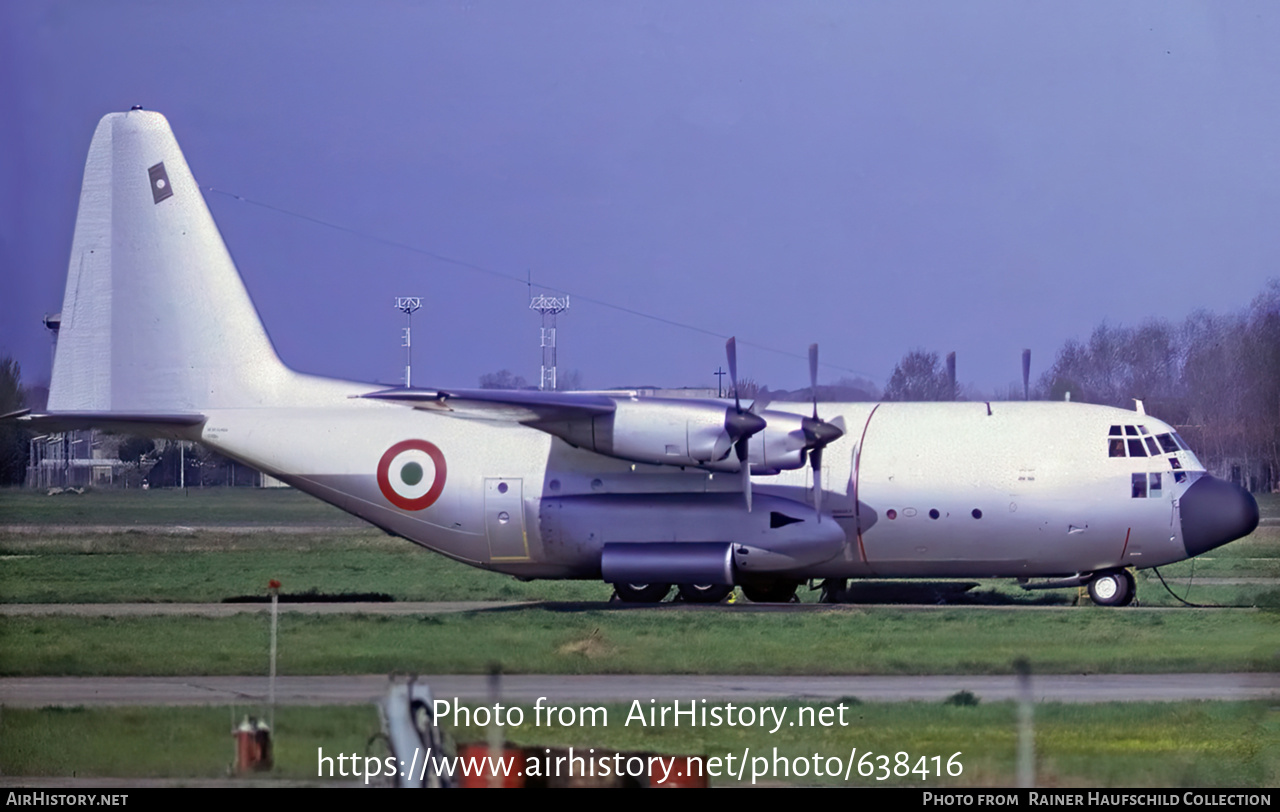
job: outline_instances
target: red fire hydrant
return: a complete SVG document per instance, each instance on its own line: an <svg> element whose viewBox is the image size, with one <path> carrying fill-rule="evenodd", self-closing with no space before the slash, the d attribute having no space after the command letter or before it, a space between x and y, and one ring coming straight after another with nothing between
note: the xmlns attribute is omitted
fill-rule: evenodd
<svg viewBox="0 0 1280 812"><path fill-rule="evenodd" d="M240 725L232 732L236 739L236 771L240 773L255 771L269 771L273 765L271 747L270 730L266 723L254 717L246 716Z"/></svg>

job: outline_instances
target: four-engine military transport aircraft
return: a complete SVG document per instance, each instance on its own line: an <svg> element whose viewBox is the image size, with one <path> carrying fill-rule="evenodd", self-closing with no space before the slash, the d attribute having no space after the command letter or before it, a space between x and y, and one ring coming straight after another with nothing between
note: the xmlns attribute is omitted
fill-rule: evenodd
<svg viewBox="0 0 1280 812"><path fill-rule="evenodd" d="M386 388L295 373L278 359L164 116L137 108L103 117L90 145L74 236L47 414L21 417L47 428L100 427L199 442L405 538L456 560L522 578L603 579L626 601L660 601L675 583L688 601L719 601L736 583L751 600L788 600L802 581L882 577L1001 577L1032 586L1086 585L1098 604L1124 605L1134 597L1130 569L1158 566L1194 556L1252 532L1258 521L1257 504L1245 490L1211 476L1171 426L1138 411L1064 402L782 404L646 399L622 394ZM810 348L810 375L816 378L816 348Z"/></svg>

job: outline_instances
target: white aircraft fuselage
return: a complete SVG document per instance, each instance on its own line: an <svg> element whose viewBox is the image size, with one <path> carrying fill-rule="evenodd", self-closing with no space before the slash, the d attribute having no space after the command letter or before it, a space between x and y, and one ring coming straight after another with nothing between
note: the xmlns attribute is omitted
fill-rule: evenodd
<svg viewBox="0 0 1280 812"><path fill-rule="evenodd" d="M1124 570L1178 562L1253 531L1258 507L1246 491L1210 476L1172 427L1139 411L1065 402L738 404L720 400L666 401L621 394L392 389L295 373L278 360L164 117L135 109L103 118L95 134L86 166L47 414L23 418L48 428L102 426L199 442L422 546L463 562L523 578L602 578L624 595L650 600L670 583L696 589L740 584L756 597L782 596L803 580L884 577L1049 578L1059 585L1088 583L1099 603L1127 603L1133 580Z"/></svg>
<svg viewBox="0 0 1280 812"><path fill-rule="evenodd" d="M333 407L211 411L198 439L221 452L418 544L458 560L525 578L600 578L600 549L605 542L731 542L767 532L768 513L778 511L804 517L819 559L769 573L793 578L928 577L1050 577L1121 567L1152 567L1179 561L1229 539L1193 539L1188 549L1179 515L1180 499L1206 472L1194 455L1183 448L1144 457L1108 456L1110 426L1144 428L1148 437L1173 436L1173 427L1147 415L1108 407L1052 402L822 404L824 411L842 415L853 429L826 449L824 480L837 486L827 491L822 523L812 511L808 468L755 478L756 504L746 512L736 475L627 462L584 451L535 428L388 406L370 407L354 398L370 390L336 383ZM377 474L382 455L405 441L424 441L439 449L440 467L426 454L413 455L424 471L416 487L394 483L415 497L440 484L439 496L427 507L397 506L385 496ZM775 530L782 535L799 536L795 523ZM1134 496L1134 476L1145 479L1142 495Z"/></svg>

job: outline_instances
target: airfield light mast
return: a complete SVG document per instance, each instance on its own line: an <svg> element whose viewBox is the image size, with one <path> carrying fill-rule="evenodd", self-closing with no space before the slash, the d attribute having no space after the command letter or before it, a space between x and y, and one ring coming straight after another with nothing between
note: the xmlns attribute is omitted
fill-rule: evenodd
<svg viewBox="0 0 1280 812"><path fill-rule="evenodd" d="M405 388L411 388L411 315L421 307L421 297L396 297L394 307L406 314L406 325L403 329L403 341L402 345L406 350Z"/></svg>
<svg viewBox="0 0 1280 812"><path fill-rule="evenodd" d="M569 308L569 295L560 298L542 295L531 298L530 309L538 311L542 318L541 336L542 362L539 390L556 390L556 369L557 363L556 340L556 322L558 314Z"/></svg>

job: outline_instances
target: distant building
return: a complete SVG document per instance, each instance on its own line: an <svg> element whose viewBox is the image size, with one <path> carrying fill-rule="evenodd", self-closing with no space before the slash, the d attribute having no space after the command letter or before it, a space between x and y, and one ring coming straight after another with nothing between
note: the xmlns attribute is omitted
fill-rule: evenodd
<svg viewBox="0 0 1280 812"><path fill-rule="evenodd" d="M110 455L112 449L105 448L101 436L92 429L37 436L30 442L26 484L36 489L100 486L116 485L117 476L126 464Z"/></svg>

